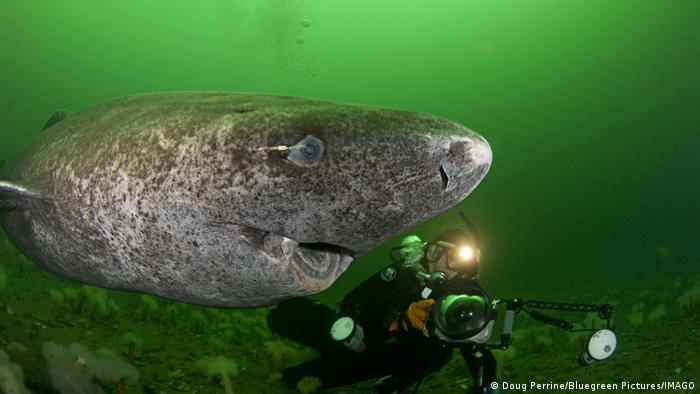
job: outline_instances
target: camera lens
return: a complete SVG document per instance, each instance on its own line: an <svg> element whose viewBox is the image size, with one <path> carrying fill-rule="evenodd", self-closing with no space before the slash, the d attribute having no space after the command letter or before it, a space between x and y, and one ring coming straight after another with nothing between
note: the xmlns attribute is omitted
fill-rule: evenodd
<svg viewBox="0 0 700 394"><path fill-rule="evenodd" d="M474 315L474 311L470 308L465 308L467 307L463 308L462 308L455 311L455 320L461 322L465 322L472 318Z"/></svg>
<svg viewBox="0 0 700 394"><path fill-rule="evenodd" d="M481 332L488 322L487 313L487 303L486 299L478 295L457 294L445 297L440 304L436 324L438 329L445 335L452 338L467 338Z"/></svg>

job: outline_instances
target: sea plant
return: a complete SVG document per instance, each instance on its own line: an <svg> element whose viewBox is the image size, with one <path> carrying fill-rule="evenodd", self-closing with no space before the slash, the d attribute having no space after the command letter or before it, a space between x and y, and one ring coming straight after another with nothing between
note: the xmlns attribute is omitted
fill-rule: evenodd
<svg viewBox="0 0 700 394"><path fill-rule="evenodd" d="M65 302L65 298L64 293L56 289L49 289L49 296L52 301L52 311L53 315L57 316L60 314L60 310Z"/></svg>
<svg viewBox="0 0 700 394"><path fill-rule="evenodd" d="M239 372L238 367L236 362L223 356L217 356L215 357L207 356L200 359L196 364L200 369L205 372L207 376L211 377L216 376L220 377L224 386L226 394L233 394L233 390L230 378L237 376Z"/></svg>
<svg viewBox="0 0 700 394"><path fill-rule="evenodd" d="M178 318L180 314L180 309L179 304L172 303L166 307L164 311L165 311L165 315L168 323L171 327L175 328L177 325Z"/></svg>
<svg viewBox="0 0 700 394"><path fill-rule="evenodd" d="M239 336L244 336L242 337L249 336L252 332L252 331L250 327L245 325L239 325L234 328L237 330Z"/></svg>
<svg viewBox="0 0 700 394"><path fill-rule="evenodd" d="M67 301L71 307L72 311L77 314L81 314L85 300L84 293L73 287L67 287L63 289L64 297Z"/></svg>
<svg viewBox="0 0 700 394"><path fill-rule="evenodd" d="M691 288L676 299L676 302L680 311L685 314L689 315L696 314L700 313L700 280L695 282Z"/></svg>
<svg viewBox="0 0 700 394"><path fill-rule="evenodd" d="M121 308L119 306L113 299L108 299L107 304L108 316L112 319L116 318L119 314Z"/></svg>
<svg viewBox="0 0 700 394"><path fill-rule="evenodd" d="M85 303L88 311L93 320L96 319L97 315L104 316L108 315L108 294L105 289L91 286L83 286L81 290L85 299Z"/></svg>
<svg viewBox="0 0 700 394"><path fill-rule="evenodd" d="M194 331L203 335L205 327L209 324L208 320L201 310L194 310L190 315L191 319L194 324Z"/></svg>
<svg viewBox="0 0 700 394"><path fill-rule="evenodd" d="M649 322L660 322L667 314L665 305L661 304L657 306L649 313L648 318Z"/></svg>
<svg viewBox="0 0 700 394"><path fill-rule="evenodd" d="M101 383L109 383L114 385L117 394L126 394L125 384L136 384L139 379L139 371L132 365L119 358L117 354L109 349L105 348L100 348L95 351L96 361L93 366L92 371Z"/></svg>
<svg viewBox="0 0 700 394"><path fill-rule="evenodd" d="M6 345L6 349L9 353L14 354L19 354L27 352L27 348L19 342L13 341Z"/></svg>
<svg viewBox="0 0 700 394"><path fill-rule="evenodd" d="M53 386L60 394L90 394L95 392L100 384L108 383L114 385L117 394L126 394L125 384L134 384L138 382L139 373L133 366L115 356L113 352L97 352L93 354L84 344L74 343L68 346L64 346L50 342L46 342L43 347L43 355L46 360Z"/></svg>
<svg viewBox="0 0 700 394"><path fill-rule="evenodd" d="M260 338L265 339L269 339L271 336L271 332L261 327L254 327L253 329L254 331Z"/></svg>
<svg viewBox="0 0 700 394"><path fill-rule="evenodd" d="M237 335L236 331L232 328L228 328L223 330L220 332L220 338L226 343L230 342L235 339Z"/></svg>
<svg viewBox="0 0 700 394"><path fill-rule="evenodd" d="M297 383L296 388L299 393L304 394L311 394L316 392L321 387L322 383L320 379L316 377L312 376L305 376Z"/></svg>
<svg viewBox="0 0 700 394"><path fill-rule="evenodd" d="M0 350L0 393L17 394L28 394L30 393L24 385L24 377L23 372L19 365L10 362L9 356L4 351Z"/></svg>
<svg viewBox="0 0 700 394"><path fill-rule="evenodd" d="M626 317L630 324L634 326L640 326L643 324L644 320L644 314L640 311L632 311L626 315Z"/></svg>
<svg viewBox="0 0 700 394"><path fill-rule="evenodd" d="M136 357L136 351L137 347L141 347L142 343L142 339L134 334L133 332L127 332L123 338L123 343L127 344L128 348L127 352L128 358L129 363L134 364Z"/></svg>
<svg viewBox="0 0 700 394"><path fill-rule="evenodd" d="M281 382L282 374L279 372L274 372L269 374L265 380L265 383L269 385L277 384Z"/></svg>
<svg viewBox="0 0 700 394"><path fill-rule="evenodd" d="M298 354L297 350L292 348L283 342L281 341L267 341L263 343L268 355L268 365L271 372L280 370L287 366L291 360L295 358Z"/></svg>
<svg viewBox="0 0 700 394"><path fill-rule="evenodd" d="M211 337L207 339L207 345L208 345L215 348L220 351L226 351L228 348L228 346L221 338L217 337Z"/></svg>
<svg viewBox="0 0 700 394"><path fill-rule="evenodd" d="M154 316L158 309L158 304L154 296L147 295L143 294L140 298L142 305L142 319L145 321L149 321L150 317Z"/></svg>

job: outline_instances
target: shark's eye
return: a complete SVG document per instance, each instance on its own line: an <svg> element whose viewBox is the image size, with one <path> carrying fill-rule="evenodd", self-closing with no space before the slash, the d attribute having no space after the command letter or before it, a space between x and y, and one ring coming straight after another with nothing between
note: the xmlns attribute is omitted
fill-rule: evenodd
<svg viewBox="0 0 700 394"><path fill-rule="evenodd" d="M310 167L319 163L324 153L325 149L323 142L317 138L309 135L305 138L293 146L286 158L288 160L296 165L303 167Z"/></svg>

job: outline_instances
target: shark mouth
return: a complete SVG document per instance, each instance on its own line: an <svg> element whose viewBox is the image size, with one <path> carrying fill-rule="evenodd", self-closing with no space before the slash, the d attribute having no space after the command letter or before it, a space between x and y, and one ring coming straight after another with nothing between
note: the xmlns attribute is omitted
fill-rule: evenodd
<svg viewBox="0 0 700 394"><path fill-rule="evenodd" d="M302 243L278 234L267 232L262 239L262 246L266 253L283 262L287 262L294 276L294 280L303 288L312 291L322 291L332 284L347 268L354 258L349 250L336 245L325 243Z"/></svg>

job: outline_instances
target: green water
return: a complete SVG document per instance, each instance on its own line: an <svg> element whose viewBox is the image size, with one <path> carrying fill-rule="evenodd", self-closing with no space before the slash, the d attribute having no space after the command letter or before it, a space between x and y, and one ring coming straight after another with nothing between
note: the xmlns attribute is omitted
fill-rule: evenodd
<svg viewBox="0 0 700 394"><path fill-rule="evenodd" d="M700 214L700 1L353 1L90 1L6 0L0 3L0 160L11 160L36 133L56 109L80 110L115 97L145 92L205 90L277 93L407 109L447 117L475 130L489 141L495 158L490 172L476 191L457 207L414 230L426 238L460 223L456 210L464 211L482 232L482 281L496 296L615 303L621 350L608 364L582 369L574 362L581 345L559 332L531 330L513 358L503 363L503 377L512 382L580 380L597 383L697 379L700 357L687 349L698 349L698 284ZM0 255L8 283L0 293L0 344L24 371L26 385L34 392L53 392L41 352L43 342L84 343L92 349L106 346L126 357L125 333L136 332L142 340L134 362L140 373L139 383L127 385L128 392L224 392L220 382L199 372L195 364L200 357L221 354L238 361L240 372L233 382L235 392L286 392L270 375L303 355L304 350L271 334L264 326L265 310L218 312L158 300L158 309L151 314L139 295L109 292L121 312L101 314L54 304L48 290L79 286L44 272L21 258L7 241ZM330 304L386 263L393 240L357 260L340 280L319 298ZM442 372L430 376L420 392L461 392L467 374L457 356ZM371 392L371 382L333 391ZM279 357L280 342L295 356ZM200 313L207 323L197 324Z"/></svg>

